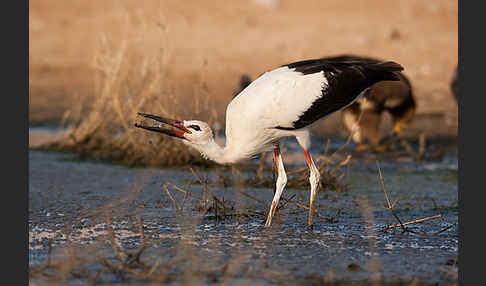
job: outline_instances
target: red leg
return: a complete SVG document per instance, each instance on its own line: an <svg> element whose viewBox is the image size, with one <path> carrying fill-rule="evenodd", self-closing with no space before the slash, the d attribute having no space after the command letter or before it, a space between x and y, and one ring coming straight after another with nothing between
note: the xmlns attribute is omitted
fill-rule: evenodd
<svg viewBox="0 0 486 286"><path fill-rule="evenodd" d="M312 165L312 162L309 154L306 149L302 148L305 154L306 160L309 167L313 166Z"/></svg>

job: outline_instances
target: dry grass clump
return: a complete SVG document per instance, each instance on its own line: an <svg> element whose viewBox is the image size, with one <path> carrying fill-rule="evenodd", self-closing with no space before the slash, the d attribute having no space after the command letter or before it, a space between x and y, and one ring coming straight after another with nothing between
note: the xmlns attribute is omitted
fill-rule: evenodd
<svg viewBox="0 0 486 286"><path fill-rule="evenodd" d="M82 158L92 158L130 165L155 165L159 166L168 165L178 165L192 163L208 163L197 154L193 154L184 146L175 140L163 136L138 129L133 126L136 120L137 112L151 113L172 118L202 117L211 123L214 119L215 112L210 108L210 100L203 88L193 91L190 102L181 97L170 91L170 87L166 80L167 74L167 63L170 53L163 45L155 54L141 54L136 46L141 44L138 40L129 41L125 38L117 44L102 33L99 43L99 51L94 59L93 64L97 71L95 75L95 93L89 110L82 110L89 98L84 98L73 104L73 108L66 112L65 119L70 122L66 134L60 141L41 147L47 149L74 152L80 154ZM160 38L164 40L165 28L161 24L160 29ZM212 111L208 116L203 115L201 110ZM204 87L203 79L198 86Z"/></svg>
<svg viewBox="0 0 486 286"><path fill-rule="evenodd" d="M240 164L230 167L222 166L218 168L217 179L210 183L218 185L229 186L237 183L249 186L268 188L275 188L276 176L273 162L270 166L265 162L270 153L262 153L258 163L251 162L247 164ZM346 174L347 166L351 160L352 156L348 154L336 156L347 144L346 142L342 147L331 154L327 155L328 143L326 149L321 156L316 156L315 163L320 173L321 178L319 185L319 190L338 191L346 191L349 186L342 181ZM287 166L287 174L288 180L285 188L305 189L309 188L309 169L307 165L304 167L297 167ZM240 173L243 171L250 173L250 176L244 176ZM228 168L232 168L231 173L223 170Z"/></svg>
<svg viewBox="0 0 486 286"><path fill-rule="evenodd" d="M335 191L344 191L348 189L348 184L344 184L342 181L346 174L346 167L352 158L351 155L347 155L342 161L337 162L330 157L320 157L316 159L316 164L319 170L321 178L320 183L320 188L324 190ZM287 186L297 188L309 188L309 172L308 167L304 168L300 168L288 173L291 175Z"/></svg>
<svg viewBox="0 0 486 286"><path fill-rule="evenodd" d="M257 203L259 207L246 206L242 207L237 207L236 201L225 199L224 196L218 197L215 194L208 186L209 181L207 175L204 179L191 167L191 171L202 188L202 195L195 194L189 190L188 185L185 189L168 181L162 186L165 191L172 202L175 210L178 214L183 214L185 203L189 197L199 201L198 205L191 210L198 211L204 219L213 219L217 221L222 221L228 219L235 219L239 221L243 218L259 218L263 220L267 217L271 201L266 202L246 192L241 189L243 182L238 179L234 181L237 194L250 199ZM304 203L298 202L294 200L295 194L287 198L282 195L281 202L277 208L276 215L290 205L309 211L309 206ZM337 217L342 211L338 210L337 214L328 218L321 214L318 209L314 209L314 213L317 217L321 217L329 223L333 223L337 221ZM185 194L181 201L177 201L172 193L170 189Z"/></svg>

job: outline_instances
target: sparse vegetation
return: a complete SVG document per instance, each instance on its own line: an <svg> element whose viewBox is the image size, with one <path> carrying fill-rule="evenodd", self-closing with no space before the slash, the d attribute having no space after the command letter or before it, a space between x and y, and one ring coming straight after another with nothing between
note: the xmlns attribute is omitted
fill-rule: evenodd
<svg viewBox="0 0 486 286"><path fill-rule="evenodd" d="M430 2L416 0L400 3L379 1L335 2L274 1L275 7L260 4L267 1L234 2L222 1L77 1L64 5L58 0L29 1L29 119L32 126L49 125L68 129L62 139L39 149L76 153L83 159L95 159L130 166L193 166L192 172L164 168L155 177L150 174L154 169L130 169L130 173L118 173L87 162L85 168L73 168L81 164L68 157L56 158L51 166L57 173L48 172L45 164L30 164L29 193L29 281L30 285L101 284L182 284L243 285L263 283L283 285L439 285L410 276L423 273L458 286L457 234L457 169L440 176L435 171L401 170L402 163L423 164L442 160L454 145L457 129L457 105L450 93L449 81L457 62L457 1ZM397 61L403 65L417 95L418 113L410 128L384 150L350 151L345 144L329 155L327 148L314 154L322 179L315 213L317 224L313 231L306 229L304 219L308 212L309 175L307 166L297 167L289 163L287 189L281 197L273 228L263 229L274 185L272 165L263 159L229 167L206 168L214 165L175 139L133 128L139 111L180 119L200 119L210 123L218 134L224 130L225 108L243 73L255 78L263 72L291 61L339 54L349 52ZM312 128L316 136L344 136L339 113ZM419 261L409 253L429 257L416 273L386 273L387 269L418 269L404 266ZM393 160L393 172L382 174L378 165L378 184L375 175L375 160ZM149 178L133 190L124 192L133 181L132 172L146 172L133 180ZM440 136L451 137L454 142L433 141ZM390 258L405 261L403 265L389 265ZM350 174L349 170L357 166L369 170ZM349 175L364 177L347 185ZM410 194L427 202L406 198ZM112 181L121 184L106 184L105 177ZM89 174L93 169L102 175ZM83 184L92 180L97 184Z"/></svg>
<svg viewBox="0 0 486 286"><path fill-rule="evenodd" d="M92 158L134 166L140 165L149 166L171 166L185 164L209 164L197 154L193 153L180 143L167 137L148 134L133 127L138 111L148 111L170 117L201 116L212 110L209 106L209 99L204 95L202 90L195 91L197 100L188 104L169 90L166 85L167 61L167 51L162 47L153 55L148 54L138 55L135 49L130 48L134 45L123 38L120 44L115 46L107 35L101 34L99 44L99 51L94 60L96 71L95 99L89 110L70 110L66 112L65 119L71 122L65 135L60 141L43 146L42 149L53 149L59 151L68 151L80 154L81 158ZM81 100L73 107L86 105ZM164 29L160 28L160 37L164 38Z"/></svg>
<svg viewBox="0 0 486 286"><path fill-rule="evenodd" d="M113 210L133 205L133 200L137 197L123 197L113 203L108 203L89 214L86 214L79 218L104 218L105 223L96 227L99 235L94 242L80 248L67 227L61 232L65 242L64 246L51 247L54 237L49 240L49 248L46 260L40 264L30 267L29 272L30 282L39 285L63 284L67 281L77 281L90 284L117 283L125 284L142 283L186 283L222 285L244 282L263 281L285 285L304 285L316 283L334 285L349 285L350 281L335 277L335 270L330 269L326 272L300 275L284 269L271 268L263 257L255 256L253 247L227 252L225 258L218 256L209 258L201 254L201 231L209 224L216 226L238 222L239 227L256 220L264 221L268 205L264 202L241 189L234 187L236 191L256 202L256 206L236 206L236 202L216 195L207 182L207 178L193 169L193 175L200 184L201 193L177 185L168 181L159 190L168 198L167 203L173 205L173 212L179 227L177 238L171 238L172 247L159 247L168 241L154 225L144 222L141 215L135 215L132 226L125 224L120 228L120 217L113 217ZM382 262L379 256L372 254L381 251L376 243L380 240L373 208L368 200L363 197L358 200L365 221L358 222L371 257L359 263L349 263L345 265L346 271L368 274L368 278L353 282L353 285L432 285L419 279L385 282ZM264 231L260 229L255 235L262 244L268 246L280 239L291 237L295 240L301 239L303 235L290 230L284 233L276 227ZM295 200L293 196L288 199L282 198L278 216L294 215L290 205L300 209L308 210L308 206ZM203 247L215 250L227 243L228 236L214 236L211 231L203 235L207 239ZM250 231L240 231L238 226L231 236L231 244L249 243ZM456 259L451 259L438 266L453 280L458 265ZM386 200L393 212L393 204L386 188L382 185ZM327 236L309 233L313 240L328 240ZM456 225L451 225L433 234L438 236ZM400 226L405 229L408 224L421 222L426 220L404 223ZM121 234L128 229L132 229L123 238ZM317 209L316 215L327 220ZM380 185L383 178L380 171ZM175 192L184 196L175 196ZM418 232L406 230L413 234Z"/></svg>

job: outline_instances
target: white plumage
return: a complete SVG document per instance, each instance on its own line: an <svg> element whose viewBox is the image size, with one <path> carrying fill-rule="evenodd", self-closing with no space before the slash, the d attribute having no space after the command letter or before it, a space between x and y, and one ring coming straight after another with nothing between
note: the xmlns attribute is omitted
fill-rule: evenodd
<svg viewBox="0 0 486 286"><path fill-rule="evenodd" d="M273 144L281 138L300 134L305 137L306 130L287 130L275 129L274 126L292 127L292 123L298 119L318 97L322 95L321 90L328 84L322 73L303 75L287 67L282 67L264 74L253 82L230 102L226 111L226 147L231 149L236 161L253 156L265 151L273 150Z"/></svg>
<svg viewBox="0 0 486 286"><path fill-rule="evenodd" d="M320 177L319 172L308 151L310 147L310 126L320 119L351 104L368 88L375 83L382 80L397 80L394 72L404 69L399 65L392 62L374 63L354 61L333 61L317 59L297 62L285 65L263 74L243 90L228 104L226 112L226 143L223 147L216 143L211 129L207 123L196 120L181 121L140 113L144 117L170 125L176 129L165 128L159 124L150 126L135 124L135 126L149 130L159 132L182 139L185 144L199 151L204 157L221 164L229 164L251 158L260 153L273 150L277 173L276 190L265 225L270 227L272 218L287 180L279 145L280 138L294 136L303 149L310 171L311 196L310 197L309 226L313 226L313 205L317 192Z"/></svg>

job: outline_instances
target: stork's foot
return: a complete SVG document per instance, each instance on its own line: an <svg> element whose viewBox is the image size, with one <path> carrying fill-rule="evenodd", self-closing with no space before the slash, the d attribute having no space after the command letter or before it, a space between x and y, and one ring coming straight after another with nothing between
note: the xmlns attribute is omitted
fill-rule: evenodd
<svg viewBox="0 0 486 286"><path fill-rule="evenodd" d="M270 227L271 225L272 219L275 213L276 207L276 203L274 202L272 202L272 204L270 208L270 210L267 216L267 221L266 219L265 227Z"/></svg>
<svg viewBox="0 0 486 286"><path fill-rule="evenodd" d="M267 217L266 223L265 223L264 227L268 228L269 227L271 226L272 216L271 218L270 213Z"/></svg>
<svg viewBox="0 0 486 286"><path fill-rule="evenodd" d="M267 219L265 224L264 227L267 228L271 227L271 225L273 217L271 216L267 216Z"/></svg>
<svg viewBox="0 0 486 286"><path fill-rule="evenodd" d="M308 228L311 229L313 228L313 216L314 212L312 204L309 209L308 225Z"/></svg>

